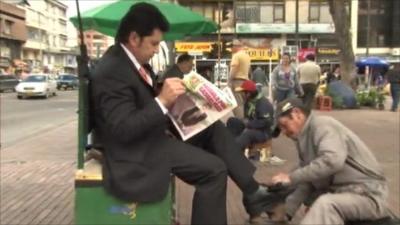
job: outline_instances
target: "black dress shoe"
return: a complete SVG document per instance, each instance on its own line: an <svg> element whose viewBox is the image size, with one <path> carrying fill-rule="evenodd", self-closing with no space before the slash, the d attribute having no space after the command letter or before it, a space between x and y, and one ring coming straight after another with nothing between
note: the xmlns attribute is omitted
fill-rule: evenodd
<svg viewBox="0 0 400 225"><path fill-rule="evenodd" d="M250 220L253 218L258 217L264 212L268 212L274 210L272 209L280 203L284 202L287 195L291 193L292 192L288 190L276 191L272 192L268 190L268 186L260 185L257 191L249 195L244 195L243 199L243 203L245 207L246 211L250 216Z"/></svg>

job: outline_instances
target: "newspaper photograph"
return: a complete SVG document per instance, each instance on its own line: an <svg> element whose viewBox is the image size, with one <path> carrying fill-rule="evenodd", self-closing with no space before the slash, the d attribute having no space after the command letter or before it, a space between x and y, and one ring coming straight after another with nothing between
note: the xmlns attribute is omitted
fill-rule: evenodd
<svg viewBox="0 0 400 225"><path fill-rule="evenodd" d="M182 140L186 140L195 135L226 115L236 107L237 105L236 101L229 87L222 89L220 89L200 75L195 72L192 72L185 76L183 80L187 89L186 93L178 97L175 103L169 111L168 115L181 136Z"/></svg>

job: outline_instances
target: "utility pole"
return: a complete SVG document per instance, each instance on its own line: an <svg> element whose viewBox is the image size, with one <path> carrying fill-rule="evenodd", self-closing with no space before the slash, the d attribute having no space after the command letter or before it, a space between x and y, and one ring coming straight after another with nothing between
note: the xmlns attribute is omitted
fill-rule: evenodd
<svg viewBox="0 0 400 225"><path fill-rule="evenodd" d="M218 32L218 42L217 47L218 45L217 60L217 65L218 70L217 79L218 82L217 83L218 88L220 88L221 76L221 53L222 49L221 36L221 5L220 1L217 2L218 6L218 23L219 27Z"/></svg>
<svg viewBox="0 0 400 225"><path fill-rule="evenodd" d="M41 23L41 16L39 11L37 11L38 15L39 38L40 39L39 42L39 60L40 58L39 70L43 70L43 64L44 66L43 59L43 48L42 50L43 46L42 44L43 40L43 34L42 27L43 27Z"/></svg>
<svg viewBox="0 0 400 225"><path fill-rule="evenodd" d="M295 9L296 12L295 13L295 31L296 47L297 47L296 52L296 56L295 54L296 60L296 67L298 64L298 54L300 46L299 39L299 0L296 0Z"/></svg>

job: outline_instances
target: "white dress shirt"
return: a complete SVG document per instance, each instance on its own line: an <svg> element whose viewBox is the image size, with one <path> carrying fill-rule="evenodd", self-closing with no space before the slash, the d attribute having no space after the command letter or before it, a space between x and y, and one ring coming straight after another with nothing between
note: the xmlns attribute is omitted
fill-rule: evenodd
<svg viewBox="0 0 400 225"><path fill-rule="evenodd" d="M122 44L120 44L123 49L135 66L138 71L139 71L142 66L137 60L135 56L121 43ZM164 114L165 114L169 111L168 110L161 102L158 98L157 96L155 99L155 100L160 107ZM148 80L150 86L153 86L153 82L149 74L146 73L147 78L147 82ZM142 79L141 77L140 79Z"/></svg>

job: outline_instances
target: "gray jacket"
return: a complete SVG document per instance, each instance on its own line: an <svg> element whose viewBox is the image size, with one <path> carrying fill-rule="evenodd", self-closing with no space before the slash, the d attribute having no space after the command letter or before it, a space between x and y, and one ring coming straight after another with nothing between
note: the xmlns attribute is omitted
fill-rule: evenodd
<svg viewBox="0 0 400 225"><path fill-rule="evenodd" d="M322 116L316 116L311 113L306 122L299 136L295 141L299 156L300 162L299 168L290 173L290 177L293 185L298 185L298 189L287 198L288 213L293 215L302 202L306 199L312 190L325 190L336 193L345 192L351 192L369 196L379 202L378 207L385 208L386 200L388 192L386 181L381 168L374 155L360 138L338 121L330 117Z"/></svg>
<svg viewBox="0 0 400 225"><path fill-rule="evenodd" d="M280 90L284 90L284 91L293 89L294 90L300 90L301 88L300 84L299 83L295 68L292 65L288 76L286 76L284 71L282 70L281 65L277 65L272 72L272 84L273 88Z"/></svg>

